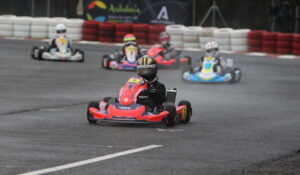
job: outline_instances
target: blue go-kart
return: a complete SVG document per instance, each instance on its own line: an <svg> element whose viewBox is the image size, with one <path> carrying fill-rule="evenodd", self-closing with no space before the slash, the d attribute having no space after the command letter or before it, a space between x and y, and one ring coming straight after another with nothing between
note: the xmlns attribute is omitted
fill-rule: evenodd
<svg viewBox="0 0 300 175"><path fill-rule="evenodd" d="M240 68L234 68L233 65L233 60L231 59L227 59L225 65L225 69L221 71L220 70L216 71L216 59L213 57L205 57L203 60L202 66L200 71L196 71L191 67L183 71L182 78L183 81L191 82L206 83L235 83L239 82L242 76L242 73Z"/></svg>

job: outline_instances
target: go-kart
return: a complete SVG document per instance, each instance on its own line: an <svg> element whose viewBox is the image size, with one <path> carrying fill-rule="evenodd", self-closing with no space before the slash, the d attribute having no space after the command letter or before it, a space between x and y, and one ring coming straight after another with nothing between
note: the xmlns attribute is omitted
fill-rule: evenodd
<svg viewBox="0 0 300 175"><path fill-rule="evenodd" d="M51 52L49 47L45 46L38 47L34 47L33 46L31 55L33 59L42 60L64 61L70 61L79 62L83 62L84 60L84 52L78 49L75 49L73 53L69 47L68 49L68 42L69 44L68 38L64 37L65 36L61 36L57 38L56 39L57 51L55 52Z"/></svg>
<svg viewBox="0 0 300 175"><path fill-rule="evenodd" d="M242 76L242 74L240 68L234 68L233 65L233 59L226 59L226 60L224 64L223 62L224 70L215 70L216 68L216 59L213 57L205 57L203 60L201 71L198 71L194 72L194 69L190 67L187 69L183 71L182 78L183 81L193 82L208 83L223 83L227 82L231 83L235 83L239 82Z"/></svg>
<svg viewBox="0 0 300 175"><path fill-rule="evenodd" d="M180 58L181 52L180 50L172 46L167 56L164 53L166 49L159 44L157 44L153 46L147 51L147 55L153 57L160 67L161 66L167 66L167 67L171 66L175 67L175 68L179 66L179 64L190 65L191 63L191 57L187 56L183 57L185 58Z"/></svg>
<svg viewBox="0 0 300 175"><path fill-rule="evenodd" d="M124 48L125 52L125 54L126 55L122 56L117 52L113 54L109 55L105 55L102 57L101 64L102 68L108 69L123 70L136 70L137 65L137 61L136 61L139 55L138 54L138 50L137 46L133 45L129 45Z"/></svg>
<svg viewBox="0 0 300 175"><path fill-rule="evenodd" d="M110 97L106 97L98 103L94 101L89 103L87 110L87 119L89 123L95 123L98 121L110 122L127 123L164 123L168 127L172 127L178 123L187 123L190 121L192 114L192 108L190 102L183 100L179 102L178 107L174 105L177 93L176 89L168 89L166 96L166 101L161 109L156 108L150 112L147 107L141 104L137 103L138 99L141 98L145 99L145 93L142 98L139 94L148 88L148 84L140 77L131 77L120 90L118 99Z"/></svg>

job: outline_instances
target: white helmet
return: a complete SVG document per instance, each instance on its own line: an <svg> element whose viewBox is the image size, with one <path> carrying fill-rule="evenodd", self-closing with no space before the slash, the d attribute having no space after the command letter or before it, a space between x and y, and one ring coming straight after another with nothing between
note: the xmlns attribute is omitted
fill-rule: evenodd
<svg viewBox="0 0 300 175"><path fill-rule="evenodd" d="M61 34L66 33L66 28L64 24L57 24L55 28L57 34Z"/></svg>
<svg viewBox="0 0 300 175"><path fill-rule="evenodd" d="M214 56L214 57L218 56L219 50L218 44L214 41L210 41L206 43L204 47L205 47L206 55L209 56Z"/></svg>

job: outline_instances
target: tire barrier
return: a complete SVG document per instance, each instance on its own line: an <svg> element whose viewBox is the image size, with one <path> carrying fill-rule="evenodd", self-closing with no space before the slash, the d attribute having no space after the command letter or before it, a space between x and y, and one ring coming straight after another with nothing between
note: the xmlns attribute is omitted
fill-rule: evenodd
<svg viewBox="0 0 300 175"><path fill-rule="evenodd" d="M293 41L292 54L299 55L300 55L300 34L294 34L293 37Z"/></svg>
<svg viewBox="0 0 300 175"><path fill-rule="evenodd" d="M183 33L186 27L183 25L170 25L166 27L166 32L169 33L171 38L170 39L170 43L175 46L178 47L183 47Z"/></svg>
<svg viewBox="0 0 300 175"><path fill-rule="evenodd" d="M230 28L222 28L224 29L220 28L222 29L215 30L213 34L214 40L214 41L218 43L220 51L221 50L225 50L227 51L231 50L231 33L232 29Z"/></svg>
<svg viewBox="0 0 300 175"><path fill-rule="evenodd" d="M67 30L68 37L69 37L73 40L81 40L82 38L82 29L84 21L85 20L79 19L66 19L64 22L66 26Z"/></svg>
<svg viewBox="0 0 300 175"><path fill-rule="evenodd" d="M137 43L140 44L147 44L148 42L148 31L149 25L147 24L133 24L132 27L132 34L134 34L135 35L137 39Z"/></svg>
<svg viewBox="0 0 300 175"><path fill-rule="evenodd" d="M115 27L113 23L104 22L100 22L98 25L98 41L103 42L114 42L115 34Z"/></svg>
<svg viewBox="0 0 300 175"><path fill-rule="evenodd" d="M199 42L199 40L200 32L202 28L201 27L189 26L190 27L186 27L183 32L183 46L186 48L198 48L200 47Z"/></svg>
<svg viewBox="0 0 300 175"><path fill-rule="evenodd" d="M21 17L13 18L14 25L13 36L16 37L26 38L30 37L31 31L30 33L31 29L31 23L33 19L32 17L22 16Z"/></svg>
<svg viewBox="0 0 300 175"><path fill-rule="evenodd" d="M116 25L115 23L115 42L122 43L123 41L123 37L127 34L132 32L132 24L128 23L121 24L117 23Z"/></svg>
<svg viewBox="0 0 300 175"><path fill-rule="evenodd" d="M217 31L217 28L213 27L204 27L206 28L202 28L201 32L200 30L199 42L200 48L204 49L204 45L208 42L210 41L214 41L214 33L216 29Z"/></svg>
<svg viewBox="0 0 300 175"><path fill-rule="evenodd" d="M237 30L232 30L230 34L230 36L231 50L237 52L244 52L248 51L248 33L251 31L248 29L239 29Z"/></svg>
<svg viewBox="0 0 300 175"><path fill-rule="evenodd" d="M262 37L263 41L262 42L262 51L268 53L275 53L276 51L276 47L277 33L273 32L263 32Z"/></svg>
<svg viewBox="0 0 300 175"><path fill-rule="evenodd" d="M208 27L173 25L147 24L113 23L93 21L85 21L81 19L69 19L62 17L56 17L52 18L44 17L37 17L33 18L28 16L2 15L0 17L0 37L8 37L35 38L39 39L50 38L56 34L55 30L55 26L60 23L66 24L67 30L67 35L73 40L81 40L107 42L117 42L122 43L124 35L130 33L134 34L137 38L138 44L148 44L152 45L159 42L159 36L161 32L166 31L170 34L172 44L177 47L192 48L203 48L205 43L209 41L215 41L219 44L220 50L225 50L237 52L244 52L248 51L253 52L260 52L282 54L291 54L300 55L300 34L296 34L269 32L262 30L237 29Z"/></svg>
<svg viewBox="0 0 300 175"><path fill-rule="evenodd" d="M262 43L263 37L262 39L263 32L266 32L262 30L255 30L248 33L248 51L253 52L261 52L262 50Z"/></svg>
<svg viewBox="0 0 300 175"><path fill-rule="evenodd" d="M98 22L96 21L84 21L82 31L82 38L83 40L92 41L97 41L98 39Z"/></svg>
<svg viewBox="0 0 300 175"><path fill-rule="evenodd" d="M4 16L0 16L0 36L10 37L13 36L14 32L13 34L14 28L14 23L13 19L17 17L13 15L2 15Z"/></svg>
<svg viewBox="0 0 300 175"><path fill-rule="evenodd" d="M293 34L285 33L277 33L277 39L276 44L277 48L276 49L276 53L281 54L290 54L292 53L293 39Z"/></svg>
<svg viewBox="0 0 300 175"><path fill-rule="evenodd" d="M55 27L57 24L65 24L66 18L60 17L52 17L54 18L50 18L48 21L48 38L50 38L50 39L56 34Z"/></svg>
<svg viewBox="0 0 300 175"><path fill-rule="evenodd" d="M159 39L160 33L165 31L166 30L166 26L164 25L157 24L155 25L149 25L148 28L148 44L152 45L158 43L159 41Z"/></svg>
<svg viewBox="0 0 300 175"><path fill-rule="evenodd" d="M31 38L37 38L41 39L44 38L48 38L48 26L49 18L43 17L35 17L37 18L33 18L31 22L31 35L30 33Z"/></svg>

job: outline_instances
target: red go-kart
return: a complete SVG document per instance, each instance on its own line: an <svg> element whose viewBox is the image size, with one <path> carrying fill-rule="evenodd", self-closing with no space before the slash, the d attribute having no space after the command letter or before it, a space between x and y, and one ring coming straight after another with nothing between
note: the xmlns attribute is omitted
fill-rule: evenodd
<svg viewBox="0 0 300 175"><path fill-rule="evenodd" d="M153 46L147 51L147 55L153 57L160 66L171 66L178 67L179 64L188 65L192 64L191 63L191 57L187 56L184 56L186 57L180 59L181 51L173 47L170 48L167 54L165 54L166 49L161 45L159 44L157 44Z"/></svg>
<svg viewBox="0 0 300 175"><path fill-rule="evenodd" d="M177 123L188 123L192 115L192 108L190 102L183 100L179 102L178 106L174 106L175 101L177 92L176 89L167 90L166 99L167 99L162 109L157 109L157 108L153 111L146 110L146 106L136 103L138 101L139 95L143 90L147 90L148 84L140 77L131 77L120 90L118 99L109 97L105 98L99 102L90 102L87 109L87 119L89 123L95 123L98 121L116 122L123 123L164 123L168 127L173 127Z"/></svg>

